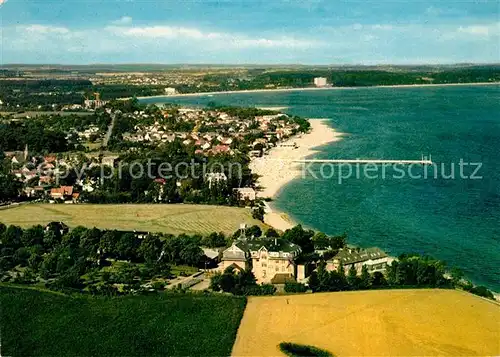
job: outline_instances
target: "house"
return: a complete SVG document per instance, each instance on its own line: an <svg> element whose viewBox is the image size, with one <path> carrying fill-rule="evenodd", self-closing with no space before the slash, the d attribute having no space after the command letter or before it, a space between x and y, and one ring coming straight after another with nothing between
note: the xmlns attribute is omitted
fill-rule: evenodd
<svg viewBox="0 0 500 357"><path fill-rule="evenodd" d="M80 197L80 193L73 193L72 196L72 202L74 203L78 202L78 201Z"/></svg>
<svg viewBox="0 0 500 357"><path fill-rule="evenodd" d="M103 156L101 163L105 166L114 167L115 163L118 158L118 156L105 156L104 158Z"/></svg>
<svg viewBox="0 0 500 357"><path fill-rule="evenodd" d="M209 188L211 188L213 184L217 184L223 182L227 182L227 177L224 173L214 172L210 172L212 173L207 173L205 177L205 181L209 183L208 184Z"/></svg>
<svg viewBox="0 0 500 357"><path fill-rule="evenodd" d="M243 188L237 188L233 190L237 193L236 194L238 199L242 201L247 201L245 200L251 201L255 201L256 197L256 193L254 189L249 187L245 187Z"/></svg>
<svg viewBox="0 0 500 357"><path fill-rule="evenodd" d="M162 136L162 140L165 140L169 142L173 142L174 141L176 136L174 135L176 134L163 134Z"/></svg>
<svg viewBox="0 0 500 357"><path fill-rule="evenodd" d="M246 270L251 268L251 254L246 241L242 240L238 240L233 242L233 243L230 247L223 251L222 260L222 266L223 270L224 270L232 266L237 267L240 269Z"/></svg>
<svg viewBox="0 0 500 357"><path fill-rule="evenodd" d="M47 164L51 163L49 164L55 163L57 159L56 156L45 156L44 158L44 162L49 163Z"/></svg>
<svg viewBox="0 0 500 357"><path fill-rule="evenodd" d="M384 272L389 264L390 265L394 259L378 248L377 247L364 249L358 248L347 248L340 251L331 259L327 261L326 268L329 271L337 270L340 264L342 264L346 273L348 273L349 269L354 266L359 275L360 274L364 265L365 265L370 273L377 272Z"/></svg>
<svg viewBox="0 0 500 357"><path fill-rule="evenodd" d="M71 186L62 186L59 188L52 188L50 192L50 197L54 200L62 200L67 201L69 200L74 202L75 201L79 198L79 194L74 195L76 194L73 192L73 187Z"/></svg>
<svg viewBox="0 0 500 357"><path fill-rule="evenodd" d="M39 186L45 185L49 185L52 181L52 177L50 176L40 176L39 179Z"/></svg>
<svg viewBox="0 0 500 357"><path fill-rule="evenodd" d="M251 150L249 153L250 157L261 157L262 155L262 151L260 150Z"/></svg>
<svg viewBox="0 0 500 357"><path fill-rule="evenodd" d="M248 239L243 235L222 253L222 264L223 270L234 265L242 269L251 269L258 283L268 283L283 284L287 280L295 280L297 273L296 265L294 259L302 252L299 246L284 239L278 238L269 238L265 237Z"/></svg>
<svg viewBox="0 0 500 357"><path fill-rule="evenodd" d="M166 87L168 88L164 88L165 94L168 95L173 95L177 94L177 90L176 89L171 87Z"/></svg>
<svg viewBox="0 0 500 357"><path fill-rule="evenodd" d="M327 86L327 78L323 77L315 77L314 80L314 85L317 87L323 87Z"/></svg>
<svg viewBox="0 0 500 357"><path fill-rule="evenodd" d="M31 198L36 197L41 197L44 195L45 191L46 190L42 187L40 186L37 186L33 187L26 187L24 190L24 194L25 192L26 196Z"/></svg>
<svg viewBox="0 0 500 357"><path fill-rule="evenodd" d="M213 153L215 154L226 153L230 153L230 147L226 145L216 145L212 150Z"/></svg>
<svg viewBox="0 0 500 357"><path fill-rule="evenodd" d="M51 222L45 226L45 232L53 231L55 233L59 233L61 236L69 232L69 227L65 224L62 222Z"/></svg>
<svg viewBox="0 0 500 357"><path fill-rule="evenodd" d="M206 269L216 268L218 264L220 261L221 253L220 249L214 248L202 248L204 256L204 265Z"/></svg>

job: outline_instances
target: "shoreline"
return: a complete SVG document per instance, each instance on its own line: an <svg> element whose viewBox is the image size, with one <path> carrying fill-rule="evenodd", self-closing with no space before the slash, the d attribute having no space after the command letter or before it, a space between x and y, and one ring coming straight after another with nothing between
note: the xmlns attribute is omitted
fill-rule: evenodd
<svg viewBox="0 0 500 357"><path fill-rule="evenodd" d="M295 160L304 159L318 152L318 147L322 146L329 143L338 141L342 138L343 134L336 131L325 122L325 119L308 119L311 125L311 130L307 133L298 135L279 143L280 145L289 144L296 144L298 148L279 146L271 149L264 156L252 159L249 167L253 173L260 176L257 182L258 188L257 197L262 198L276 198L287 184L301 176L300 164L289 162L289 160ZM283 231L292 227L296 224L287 214L276 209L270 204L266 202L265 207L264 223L269 225L276 229Z"/></svg>
<svg viewBox="0 0 500 357"><path fill-rule="evenodd" d="M224 91L204 92L192 93L186 93L171 95L163 95L147 96L135 97L139 100L158 98L177 98L199 96L208 96L224 94L234 94L257 93L287 92L302 91L314 91L337 90L352 90L359 89L382 88L411 88L434 87L461 86L477 86L500 85L500 82L475 82L473 83L453 83L431 84L413 84L391 85L362 86L344 87L303 87L289 88L267 89L256 89L246 90ZM132 98L122 98L119 100L128 100Z"/></svg>

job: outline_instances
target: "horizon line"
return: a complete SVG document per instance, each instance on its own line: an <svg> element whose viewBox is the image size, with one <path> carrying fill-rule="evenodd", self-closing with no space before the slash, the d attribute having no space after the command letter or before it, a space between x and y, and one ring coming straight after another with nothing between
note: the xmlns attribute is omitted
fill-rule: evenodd
<svg viewBox="0 0 500 357"><path fill-rule="evenodd" d="M267 63L190 63L186 62L170 63L146 62L113 62L107 63L105 62L87 63L83 64L73 63L10 63L0 64L0 67L25 66L115 66L138 65L169 66L218 66L223 67L227 66L236 67L259 66L277 67L282 66L311 67L366 67L397 66L401 67L422 66L470 66L481 65L500 66L500 62L460 62L438 63L410 63L406 64L398 63L381 63L367 64L357 63L353 64L345 63L318 64L296 63L271 64Z"/></svg>

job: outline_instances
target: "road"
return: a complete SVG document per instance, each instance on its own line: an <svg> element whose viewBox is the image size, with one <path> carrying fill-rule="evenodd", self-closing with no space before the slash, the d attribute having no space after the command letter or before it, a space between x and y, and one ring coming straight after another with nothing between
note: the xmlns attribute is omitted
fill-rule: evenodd
<svg viewBox="0 0 500 357"><path fill-rule="evenodd" d="M109 124L107 132L103 140L102 147L102 148L106 148L108 144L112 134L116 119L116 115L115 114L111 114L111 118L112 118L110 125Z"/></svg>

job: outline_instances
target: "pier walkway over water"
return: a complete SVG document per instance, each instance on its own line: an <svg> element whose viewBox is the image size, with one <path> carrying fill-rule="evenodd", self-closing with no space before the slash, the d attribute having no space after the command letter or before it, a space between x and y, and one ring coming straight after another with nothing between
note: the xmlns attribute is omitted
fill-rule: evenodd
<svg viewBox="0 0 500 357"><path fill-rule="evenodd" d="M326 163L349 164L396 164L409 165L413 164L430 165L434 164L430 158L423 157L421 160L394 160L372 159L312 159L290 160L290 161L298 163Z"/></svg>

